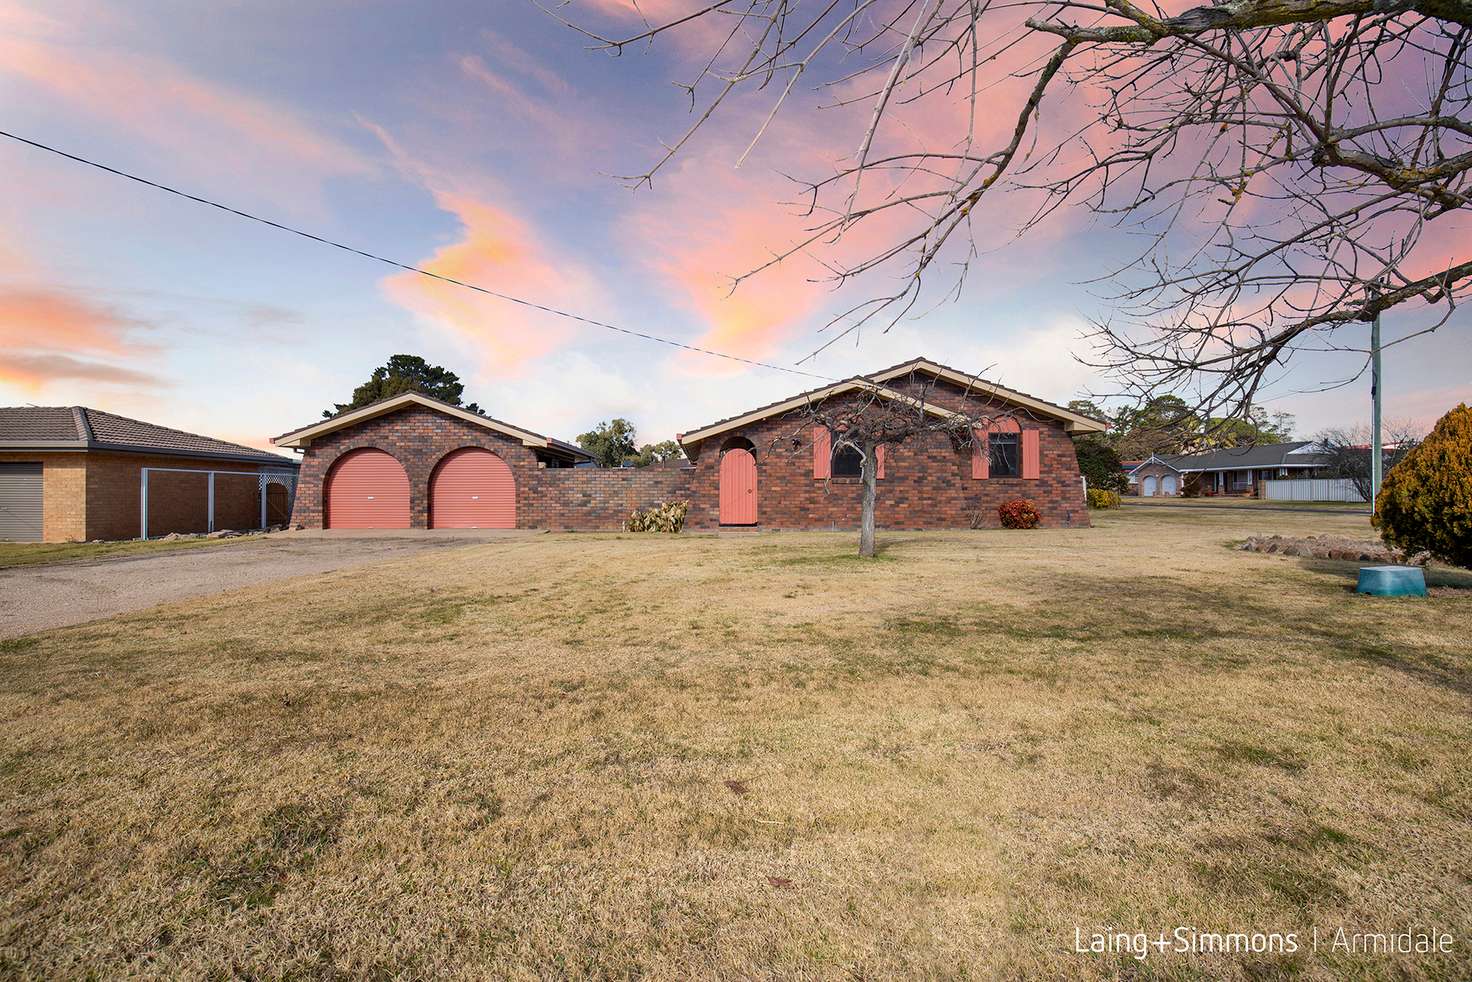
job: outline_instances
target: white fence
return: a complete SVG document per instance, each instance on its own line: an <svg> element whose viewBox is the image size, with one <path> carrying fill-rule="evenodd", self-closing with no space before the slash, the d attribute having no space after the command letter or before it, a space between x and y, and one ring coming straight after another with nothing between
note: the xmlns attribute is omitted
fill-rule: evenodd
<svg viewBox="0 0 1472 982"><path fill-rule="evenodd" d="M1262 481L1263 497L1270 500L1299 501L1347 502L1365 503L1365 499L1356 489L1353 483L1346 479L1284 479Z"/></svg>

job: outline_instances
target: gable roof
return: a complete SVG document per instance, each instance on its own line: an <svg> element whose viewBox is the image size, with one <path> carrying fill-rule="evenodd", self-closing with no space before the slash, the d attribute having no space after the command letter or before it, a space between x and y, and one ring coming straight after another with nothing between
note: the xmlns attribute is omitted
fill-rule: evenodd
<svg viewBox="0 0 1472 982"><path fill-rule="evenodd" d="M977 393L991 396L1026 408L1046 417L1063 420L1067 432L1101 432L1107 428L1107 424L1029 395L1011 390L923 358L916 358L866 376L858 376L804 392L792 397L676 435L681 445L690 445L735 428L788 412L835 395L857 390L866 390L886 399L903 401L913 406L923 406L925 411L941 418L964 418L962 415L898 391L883 384L917 372L950 382Z"/></svg>
<svg viewBox="0 0 1472 982"><path fill-rule="evenodd" d="M940 418L960 419L965 417L932 403L926 402L863 378L857 377L808 391L787 399L761 407L744 414L709 424L694 431L677 435L676 439L682 446L694 444L731 429L790 411L830 397L852 391L868 391L884 399L903 402L915 407L921 407L925 412Z"/></svg>
<svg viewBox="0 0 1472 982"><path fill-rule="evenodd" d="M1032 410L1041 415L1064 422L1065 431L1072 433L1104 432L1108 427L1107 423L1031 395L1014 390L922 357L918 357L869 376L874 381L884 383L912 373L919 372L950 382L970 391L992 396Z"/></svg>
<svg viewBox="0 0 1472 982"><path fill-rule="evenodd" d="M299 462L278 455L238 444L142 421L87 407L0 407L0 450L89 450L151 453L267 464L295 468Z"/></svg>
<svg viewBox="0 0 1472 982"><path fill-rule="evenodd" d="M1143 460L1130 463L1122 462L1128 475L1132 475L1138 470L1148 465L1160 465L1179 473L1179 469L1170 462L1182 455L1173 455L1161 456L1153 453Z"/></svg>
<svg viewBox="0 0 1472 982"><path fill-rule="evenodd" d="M592 459L592 455L581 448L561 440L551 438L413 391L381 399L368 405L343 412L305 427L271 438L274 445L300 449L307 447L313 440L330 433L415 405L422 406L486 428L521 442L523 446L545 449L566 456Z"/></svg>

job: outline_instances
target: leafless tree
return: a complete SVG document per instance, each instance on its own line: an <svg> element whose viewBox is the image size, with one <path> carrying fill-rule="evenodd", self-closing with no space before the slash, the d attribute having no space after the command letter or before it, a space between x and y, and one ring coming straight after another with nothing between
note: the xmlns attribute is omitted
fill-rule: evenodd
<svg viewBox="0 0 1472 982"><path fill-rule="evenodd" d="M908 443L917 444L944 439L957 455L976 449L977 434L1006 417L1020 424L1029 414L1018 406L992 412L967 412L939 404L929 397L935 380L919 374L883 385L861 379L812 394L802 407L786 415L788 425L771 442L768 453L811 454L814 429L827 431L830 467L823 491L831 493L834 467L848 450L858 456L860 493L859 556L875 556L875 508L879 492L878 475L880 455Z"/></svg>
<svg viewBox="0 0 1472 982"><path fill-rule="evenodd" d="M772 102L750 141L754 147L782 111L816 91L855 147L831 172L802 180L807 232L746 276L803 253L821 260L839 283L888 269L899 284L846 311L828 326L822 348L868 324L886 329L912 309L934 275L954 291L978 255L976 230L996 223L999 205L1027 204L1012 228L1023 236L1070 204L1139 236L1139 247L1093 279L1115 312L1095 325L1089 361L1117 382L1116 394L1182 393L1204 417L1245 417L1264 383L1298 350L1363 351L1361 323L1392 307L1431 308L1400 342L1441 326L1472 287L1468 238L1448 235L1469 214L1472 120L1468 113L1470 0L1227 0L1178 12L1129 0L695 0L630 35L595 27L563 12L554 13L610 53L700 27L712 41L696 77L687 84L694 122L634 183L651 182L723 109L762 89ZM922 115L951 122L940 141L915 135L908 124Z"/></svg>
<svg viewBox="0 0 1472 982"><path fill-rule="evenodd" d="M1329 457L1325 468L1332 477L1349 481L1365 501L1371 501L1371 427L1360 426L1327 430L1317 436L1313 442ZM1387 473L1421 442L1421 431L1411 422L1389 422L1382 427L1383 460L1383 473Z"/></svg>

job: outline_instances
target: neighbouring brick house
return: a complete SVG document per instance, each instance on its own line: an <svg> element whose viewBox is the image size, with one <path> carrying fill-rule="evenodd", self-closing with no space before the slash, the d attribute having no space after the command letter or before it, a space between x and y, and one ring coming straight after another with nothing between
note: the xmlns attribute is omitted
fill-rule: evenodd
<svg viewBox="0 0 1472 982"><path fill-rule="evenodd" d="M1145 497L1170 496L1181 494L1261 496L1266 482L1326 480L1333 477L1330 455L1314 442L1296 441L1284 443L1248 445L1210 450L1192 454L1151 455L1128 470L1133 492ZM1324 500L1355 500L1350 497Z"/></svg>
<svg viewBox="0 0 1472 982"><path fill-rule="evenodd" d="M53 542L140 537L146 513L149 535L261 527L266 522L285 524L297 462L275 454L86 407L0 407L0 539Z"/></svg>
<svg viewBox="0 0 1472 982"><path fill-rule="evenodd" d="M415 393L407 393L321 421L276 438L274 443L303 453L293 522L311 528L379 527L400 528L459 527L609 530L621 528L630 512L672 499L689 499L691 528L739 524L773 528L840 528L857 524L858 482L844 476L845 459L836 460L837 473L825 480L809 442L795 447L790 439L801 408L817 398L841 398L859 385L930 403L932 412L984 421L975 447L992 446L986 453L938 434L886 450L877 511L879 525L894 528L957 528L997 525L996 505L1015 496L1035 501L1047 526L1088 524L1071 434L1103 430L1101 422L919 358L862 380L851 380L681 435L689 461L669 466L609 469L592 467L590 455L573 445ZM755 520L721 521L722 463L729 455L732 467L748 459Z"/></svg>

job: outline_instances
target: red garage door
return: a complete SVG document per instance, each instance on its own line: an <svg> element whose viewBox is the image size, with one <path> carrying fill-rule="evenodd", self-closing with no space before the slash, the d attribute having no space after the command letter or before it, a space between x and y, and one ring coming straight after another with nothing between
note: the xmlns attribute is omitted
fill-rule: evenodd
<svg viewBox="0 0 1472 982"><path fill-rule="evenodd" d="M447 455L438 466L431 480L430 497L430 523L433 528L515 528L515 485L510 467L496 454L478 448L466 448Z"/></svg>
<svg viewBox="0 0 1472 982"><path fill-rule="evenodd" d="M359 449L346 454L335 463L327 478L324 496L324 526L331 528L408 528L410 524L410 495L407 474L395 458L383 451L374 449Z"/></svg>

